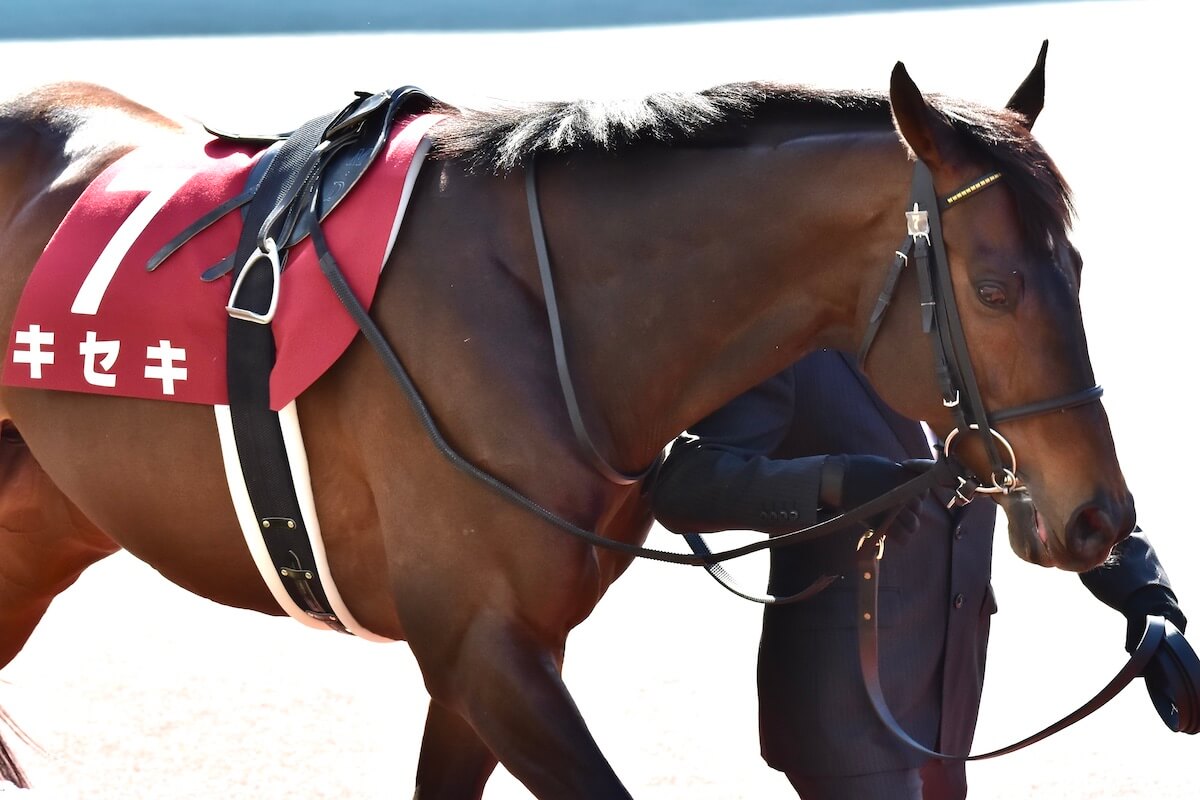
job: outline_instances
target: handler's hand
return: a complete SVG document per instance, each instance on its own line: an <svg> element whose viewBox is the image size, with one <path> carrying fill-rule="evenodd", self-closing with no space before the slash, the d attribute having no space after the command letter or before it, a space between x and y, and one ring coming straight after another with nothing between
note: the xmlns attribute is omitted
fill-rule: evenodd
<svg viewBox="0 0 1200 800"><path fill-rule="evenodd" d="M832 455L827 458L822 474L820 496L822 505L829 510L850 511L880 496L917 476L929 466L927 461L915 460L901 464L879 456L863 455ZM908 500L898 512L888 531L888 535L901 542L918 529L921 495ZM868 524L875 526L882 524L892 512L887 511L869 520Z"/></svg>
<svg viewBox="0 0 1200 800"><path fill-rule="evenodd" d="M1127 620L1127 629L1125 647L1126 651L1132 653L1137 646L1146 624L1146 618L1151 615L1160 616L1169 620L1182 632L1186 631L1187 620L1179 606L1174 594L1170 589L1159 584L1150 584L1140 588L1131 594L1121 605L1120 610Z"/></svg>

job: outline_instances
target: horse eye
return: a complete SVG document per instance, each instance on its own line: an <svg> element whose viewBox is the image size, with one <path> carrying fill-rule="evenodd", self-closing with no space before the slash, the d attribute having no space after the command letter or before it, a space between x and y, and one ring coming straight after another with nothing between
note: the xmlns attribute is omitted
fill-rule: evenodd
<svg viewBox="0 0 1200 800"><path fill-rule="evenodd" d="M1007 302L1007 294L1003 285L998 283L990 282L986 282L978 285L977 292L980 299L984 304L991 306L1004 306Z"/></svg>

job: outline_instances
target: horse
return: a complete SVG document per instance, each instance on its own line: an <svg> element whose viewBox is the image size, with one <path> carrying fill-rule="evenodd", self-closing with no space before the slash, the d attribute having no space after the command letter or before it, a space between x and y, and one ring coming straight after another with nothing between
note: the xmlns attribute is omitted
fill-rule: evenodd
<svg viewBox="0 0 1200 800"><path fill-rule="evenodd" d="M942 236L979 395L989 408L1037 405L1094 386L1078 297L1082 260L1068 239L1072 208L1069 186L1030 131L1044 99L1045 50L1004 109L923 93L899 62L884 93L834 91L768 83L730 84L695 93L662 93L626 103L552 102L474 111L439 105L429 164L422 169L370 311L448 442L465 460L573 524L619 545L639 545L652 525L644 469L689 425L816 348L856 349L867 331L904 223L915 163L925 165L942 198L997 172L1000 178L945 214ZM574 538L456 467L445 457L362 335L296 402L330 568L355 619L382 638L408 641L431 695L416 772L416 798L478 798L498 762L541 799L631 797L595 742L561 677L568 633L588 616L633 557ZM47 608L88 566L123 548L178 585L219 603L271 615L283 613L246 550L227 486L211 410L195 405L4 386L0 388L0 666L17 655ZM110 164L132 150L199 134L194 123L174 120L100 86L66 82L37 89L0 105L0 323L9 342L20 294L39 256L77 197ZM1021 463L1010 466L1036 511L1013 516L1012 547L1026 561L1077 571L1094 567L1134 526L1134 512L1102 406L1093 393L1066 408L996 423ZM864 360L865 373L888 404L946 437L958 432L922 328L921 290L909 269L899 275L893 301ZM600 458L631 480L610 480L579 445L561 387L523 183L536 161L546 250L559 286L557 301L581 419ZM963 432L956 457L979 476L996 472L987 455L991 432ZM7 754L0 762L3 777L22 782Z"/></svg>

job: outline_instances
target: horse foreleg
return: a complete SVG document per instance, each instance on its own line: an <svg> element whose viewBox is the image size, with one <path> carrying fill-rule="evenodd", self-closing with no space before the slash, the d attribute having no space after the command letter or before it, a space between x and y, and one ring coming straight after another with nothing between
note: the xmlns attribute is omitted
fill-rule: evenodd
<svg viewBox="0 0 1200 800"><path fill-rule="evenodd" d="M416 790L413 800L476 800L482 796L485 783L497 764L497 758L480 739L473 728L459 715L435 701L430 702L416 774Z"/></svg>
<svg viewBox="0 0 1200 800"><path fill-rule="evenodd" d="M88 521L47 477L13 428L5 423L0 430L0 668L10 662L22 648L55 596L74 582L87 566L120 548ZM24 779L8 747L0 739L0 778L24 787ZM7 719L0 711L0 722Z"/></svg>
<svg viewBox="0 0 1200 800"><path fill-rule="evenodd" d="M466 719L482 744L540 800L614 800L631 797L601 752L561 678L562 648L547 643L527 626L514 619L500 619L494 614L478 614L463 634L450 657L431 661L414 647L434 699Z"/></svg>

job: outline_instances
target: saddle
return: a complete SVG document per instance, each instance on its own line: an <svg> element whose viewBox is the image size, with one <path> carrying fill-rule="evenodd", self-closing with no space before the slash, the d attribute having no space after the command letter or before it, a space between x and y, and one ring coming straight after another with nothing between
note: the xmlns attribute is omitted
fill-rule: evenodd
<svg viewBox="0 0 1200 800"><path fill-rule="evenodd" d="M356 93L356 99L339 111L319 117L289 133L265 135L234 134L205 125L205 131L226 142L267 147L252 171L242 192L192 223L161 248L148 262L146 271L153 271L189 240L231 212L243 208L245 230L237 250L203 273L202 280L213 281L233 271L257 221L257 245L269 238L275 242L282 264L288 250L303 240L348 195L382 150L393 123L401 111L415 113L426 110L437 101L415 87L408 86L375 94Z"/></svg>
<svg viewBox="0 0 1200 800"><path fill-rule="evenodd" d="M243 532L253 553L265 549L271 565L255 557L267 583L289 615L303 614L320 625L345 633L362 630L341 602L328 570L306 483L307 466L297 469L298 432L292 416L284 420L270 406L270 376L276 356L272 328L289 250L310 236L323 270L331 280L338 269L321 230L321 223L348 194L385 147L397 114L426 111L435 101L412 86L371 95L360 93L342 110L314 119L289 134L267 137L234 135L208 129L214 136L240 144L264 144L268 148L252 171L242 192L185 228L156 253L146 267L151 272L192 237L236 209L243 215L243 227L235 251L202 273L207 282L231 274L227 330L228 421L240 474L227 463L232 494L247 500L253 516L239 511ZM312 529L305 523L307 509Z"/></svg>

